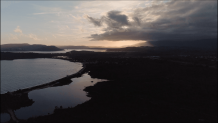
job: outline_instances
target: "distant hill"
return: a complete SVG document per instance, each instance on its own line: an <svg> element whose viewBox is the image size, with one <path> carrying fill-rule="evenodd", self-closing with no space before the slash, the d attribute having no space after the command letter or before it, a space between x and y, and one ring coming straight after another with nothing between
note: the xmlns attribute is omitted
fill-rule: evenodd
<svg viewBox="0 0 218 123"><path fill-rule="evenodd" d="M89 49L91 47L85 46L57 46L58 48L65 49Z"/></svg>
<svg viewBox="0 0 218 123"><path fill-rule="evenodd" d="M26 43L22 43L24 44L7 44L1 45L1 49L15 48L18 47L25 47L30 45Z"/></svg>
<svg viewBox="0 0 218 123"><path fill-rule="evenodd" d="M112 52L138 52L143 53L147 55L160 55L164 56L169 55L205 55L217 55L217 39L201 39L203 40L185 41L168 41L164 40L160 41L147 41L149 42L137 44L139 46L136 46L121 48L107 49L107 51ZM148 43L152 46L146 46L145 47L146 43Z"/></svg>
<svg viewBox="0 0 218 123"><path fill-rule="evenodd" d="M201 40L185 41L172 41L168 40L156 41L149 41L145 43L138 44L138 46L146 46L146 43L148 43L153 46L156 47L180 47L193 48L197 48L203 50L217 50L217 39L201 39Z"/></svg>
<svg viewBox="0 0 218 123"><path fill-rule="evenodd" d="M42 47L35 50L36 51L59 51L63 49L58 48L55 46L44 46L46 47Z"/></svg>
<svg viewBox="0 0 218 123"><path fill-rule="evenodd" d="M111 49L109 48L103 47L93 46L55 46L62 49Z"/></svg>
<svg viewBox="0 0 218 123"><path fill-rule="evenodd" d="M22 44L7 44L1 45L1 51L59 51L64 49L57 48L56 46L48 46L39 44L35 44L31 45L26 43Z"/></svg>

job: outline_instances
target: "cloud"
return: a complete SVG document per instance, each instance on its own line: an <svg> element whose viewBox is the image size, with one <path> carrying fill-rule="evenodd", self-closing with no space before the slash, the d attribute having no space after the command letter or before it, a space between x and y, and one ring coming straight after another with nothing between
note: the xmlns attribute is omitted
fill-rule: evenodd
<svg viewBox="0 0 218 123"><path fill-rule="evenodd" d="M24 33L17 35L19 34L9 34L9 40L13 40L26 39L32 39L36 41L40 40L42 40L38 38L37 35L33 34L22 34Z"/></svg>
<svg viewBox="0 0 218 123"><path fill-rule="evenodd" d="M28 38L35 40L35 41L42 40L38 38L37 35L33 34L24 34L18 25L17 28L13 31L20 34L10 34L9 36L9 40L17 40L25 38L27 38L30 39Z"/></svg>
<svg viewBox="0 0 218 123"><path fill-rule="evenodd" d="M128 18L126 15L122 14L121 13L120 11L116 11L112 10L114 11L109 11L106 16L103 16L99 19L87 16L88 20L93 24L96 26L100 26L98 27L102 26L103 22L104 23L108 25L108 27L113 28L118 28L122 26L129 25Z"/></svg>
<svg viewBox="0 0 218 123"><path fill-rule="evenodd" d="M123 13L122 15L120 11L112 11L108 12L108 18L114 20L116 22L121 24L121 26L126 25L128 25L128 17L125 15Z"/></svg>
<svg viewBox="0 0 218 123"><path fill-rule="evenodd" d="M29 34L29 36L28 34L29 38L33 39L34 40L41 40L34 34Z"/></svg>
<svg viewBox="0 0 218 123"><path fill-rule="evenodd" d="M22 35L22 31L18 25L17 28L13 31L17 33L21 33Z"/></svg>
<svg viewBox="0 0 218 123"><path fill-rule="evenodd" d="M155 2L151 5L144 8L138 8L128 15L122 14L124 12L118 11L109 11L106 15L99 18L88 17L89 22L96 26L100 28L105 27L101 30L105 32L102 33L92 34L89 37L91 41L102 41L106 40L113 41L136 40L136 41L141 40L147 41L170 40L183 41L203 39L212 38L217 38L217 1L199 1L195 0L189 1L178 1L174 0L169 2ZM106 24L106 27L102 26Z"/></svg>
<svg viewBox="0 0 218 123"><path fill-rule="evenodd" d="M92 17L87 16L87 17L91 23L92 23L96 26L102 26L102 21L101 23L102 19L96 19Z"/></svg>

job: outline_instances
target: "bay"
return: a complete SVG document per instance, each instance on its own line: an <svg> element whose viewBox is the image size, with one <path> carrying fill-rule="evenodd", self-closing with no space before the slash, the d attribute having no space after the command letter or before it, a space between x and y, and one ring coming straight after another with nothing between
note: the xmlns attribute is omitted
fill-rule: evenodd
<svg viewBox="0 0 218 123"><path fill-rule="evenodd" d="M1 60L1 94L8 92L7 91L12 92L10 91L15 91L19 89L22 89L42 84L50 82L61 78L66 76L67 75L75 73L81 69L82 69L82 64L80 63L75 63L64 60L56 59L49 59L45 58L47 59L28 59L8 60Z"/></svg>
<svg viewBox="0 0 218 123"><path fill-rule="evenodd" d="M21 59L19 60L7 61L5 60L1 61L1 81L4 86L1 86L1 93L5 92L8 90L12 91L18 89L26 88L30 86L31 87L40 84L46 83L60 78L78 71L82 68L82 63L75 63L63 60L57 59ZM78 78L72 78L71 83L67 85L51 87L32 91L28 93L28 99L35 101L32 105L25 107L21 107L20 109L13 111L18 119L27 119L31 117L35 117L43 115L52 114L56 106L57 107L64 107L62 108L74 107L77 105L89 100L91 98L86 96L87 94L83 89L88 86L92 86L97 83L103 81L108 81L103 79L92 78L87 73ZM6 122L10 120L10 115L6 113L1 113L1 122Z"/></svg>

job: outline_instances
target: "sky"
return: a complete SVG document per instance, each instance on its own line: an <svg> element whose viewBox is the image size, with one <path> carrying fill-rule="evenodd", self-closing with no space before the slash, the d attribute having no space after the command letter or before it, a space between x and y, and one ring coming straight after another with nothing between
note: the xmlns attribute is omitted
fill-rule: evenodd
<svg viewBox="0 0 218 123"><path fill-rule="evenodd" d="M59 0L57 1L1 1L1 44L16 43L42 44L49 45L56 45L61 46L65 45L84 46L122 47L135 45L143 43L149 45L149 42L154 41L164 40L185 41L202 39L217 38L217 0L168 0L162 1L158 0L130 1L63 1Z"/></svg>

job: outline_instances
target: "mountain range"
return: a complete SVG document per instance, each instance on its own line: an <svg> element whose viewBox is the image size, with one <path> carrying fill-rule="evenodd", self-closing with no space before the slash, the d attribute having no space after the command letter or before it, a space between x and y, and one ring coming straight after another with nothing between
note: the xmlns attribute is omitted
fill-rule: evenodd
<svg viewBox="0 0 218 123"><path fill-rule="evenodd" d="M21 44L5 44L1 45L1 51L59 51L64 49L61 49L55 46L49 46L38 44L34 44L32 45L25 43Z"/></svg>

